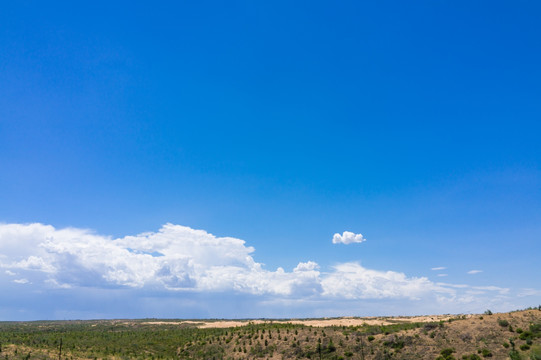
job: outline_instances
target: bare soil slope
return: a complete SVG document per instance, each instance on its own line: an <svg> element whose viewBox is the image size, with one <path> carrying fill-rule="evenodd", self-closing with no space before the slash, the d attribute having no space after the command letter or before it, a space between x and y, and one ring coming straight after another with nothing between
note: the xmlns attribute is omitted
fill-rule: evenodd
<svg viewBox="0 0 541 360"><path fill-rule="evenodd" d="M383 360L388 359L436 359L441 360L464 359L512 359L541 360L541 308L509 313L449 316L344 318L273 320L204 320L119 320L0 323L0 359L209 359L335 359Z"/></svg>

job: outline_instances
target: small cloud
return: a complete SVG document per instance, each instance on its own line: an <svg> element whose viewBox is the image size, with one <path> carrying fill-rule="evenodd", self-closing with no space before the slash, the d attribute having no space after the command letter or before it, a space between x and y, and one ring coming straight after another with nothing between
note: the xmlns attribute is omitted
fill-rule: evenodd
<svg viewBox="0 0 541 360"><path fill-rule="evenodd" d="M69 289L72 287L68 284L65 284L57 282L55 279L48 279L44 282L47 283L56 288L65 289Z"/></svg>
<svg viewBox="0 0 541 360"><path fill-rule="evenodd" d="M447 274L443 274L441 273L436 275L439 277L445 277L449 275Z"/></svg>
<svg viewBox="0 0 541 360"><path fill-rule="evenodd" d="M5 273L10 276L14 276L17 274L9 270L6 270Z"/></svg>
<svg viewBox="0 0 541 360"><path fill-rule="evenodd" d="M295 267L294 272L305 271L313 271L319 268L319 265L316 263L312 261L307 261L309 262L301 262Z"/></svg>
<svg viewBox="0 0 541 360"><path fill-rule="evenodd" d="M523 288L517 296L519 297L536 296L541 296L541 290L537 290L532 288Z"/></svg>
<svg viewBox="0 0 541 360"><path fill-rule="evenodd" d="M431 268L431 270L436 271L444 270L447 268L445 267L433 267L435 268Z"/></svg>
<svg viewBox="0 0 541 360"><path fill-rule="evenodd" d="M22 284L26 284L30 282L28 280L23 278L24 279L17 279L12 281L15 283Z"/></svg>
<svg viewBox="0 0 541 360"><path fill-rule="evenodd" d="M471 270L466 273L470 274L475 274L483 272L482 270Z"/></svg>
<svg viewBox="0 0 541 360"><path fill-rule="evenodd" d="M438 283L435 285L448 287L461 289L463 288L467 288L470 286L463 284L459 284L441 283L442 282Z"/></svg>
<svg viewBox="0 0 541 360"><path fill-rule="evenodd" d="M485 291L493 291L498 292L503 295L509 293L510 289L508 288L504 288L496 286L472 286L473 289Z"/></svg>
<svg viewBox="0 0 541 360"><path fill-rule="evenodd" d="M335 233L333 237L332 242L333 244L337 244L342 243L342 244L361 243L367 240L361 235L363 234L356 234L352 232L346 231L345 230L341 236L339 233Z"/></svg>
<svg viewBox="0 0 541 360"><path fill-rule="evenodd" d="M469 290L465 291L466 294L471 295L481 295L486 294L486 291L478 290Z"/></svg>

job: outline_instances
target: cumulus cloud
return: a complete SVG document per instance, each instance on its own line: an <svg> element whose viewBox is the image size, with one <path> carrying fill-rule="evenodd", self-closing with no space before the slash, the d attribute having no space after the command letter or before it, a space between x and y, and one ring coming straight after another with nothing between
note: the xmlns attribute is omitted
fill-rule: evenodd
<svg viewBox="0 0 541 360"><path fill-rule="evenodd" d="M445 267L434 267L430 269L434 271L439 271L444 270L447 268Z"/></svg>
<svg viewBox="0 0 541 360"><path fill-rule="evenodd" d="M339 263L324 272L315 261L299 262L293 269L287 270L280 267L274 270L267 269L253 258L254 249L241 239L216 236L205 231L172 224L165 224L157 231L115 238L101 235L86 229L71 228L57 229L53 226L36 223L32 224L0 224L0 267L3 271L5 284L30 291L39 290L43 293L66 292L76 294L86 291L137 293L158 298L166 296L197 299L198 295L220 299L224 296L243 296L274 304L280 310L280 303L293 304L313 304L316 309L322 304L336 304L344 302L390 301L415 302L424 299L424 304L444 304L448 310L450 304L465 304L476 310L476 301L486 307L487 299L495 299L494 293L503 298L508 295L509 289L493 286L475 287L457 284L435 283L424 277L409 276L402 272L367 269L357 262ZM362 235L344 232L336 242L348 243L365 241ZM200 300L193 300L194 305Z"/></svg>
<svg viewBox="0 0 541 360"><path fill-rule="evenodd" d="M295 272L302 271L311 271L315 270L319 268L319 265L316 263L312 261L310 261L303 263L304 262L299 263L295 269L294 270Z"/></svg>
<svg viewBox="0 0 541 360"><path fill-rule="evenodd" d="M293 271L287 272L280 268L275 271L264 270L261 263L255 262L252 256L254 249L239 239L228 237L217 237L202 230L196 230L183 226L166 224L157 232L151 232L116 239L96 234L88 230L71 228L57 229L49 225L37 224L0 224L0 265L10 275L15 270L36 278L42 278L47 285L65 288L76 286L83 287L117 287L163 289L173 291L234 291L252 294L272 294L286 296L296 296L322 293L318 265L314 262L299 263Z"/></svg>
<svg viewBox="0 0 541 360"><path fill-rule="evenodd" d="M403 273L391 271L379 271L364 268L358 263L343 263L334 267L334 271L322 280L322 284L325 290L324 294L338 297L362 299L375 298L405 298L416 299L431 292L446 293L452 293L453 291L436 285L423 276L419 278L415 277L409 278Z"/></svg>
<svg viewBox="0 0 541 360"><path fill-rule="evenodd" d="M254 248L246 245L245 241L230 237L217 237L205 231L178 225L166 224L158 231L113 239L88 230L75 228L57 229L49 225L37 224L8 224L0 226L0 267L11 273L16 270L32 281L58 288L69 288L76 287L160 289L170 291L221 292L231 291L255 295L271 295L295 298L314 296L329 298L365 299L370 298L416 298L431 291L448 293L425 278L411 278L402 273L377 271L364 268L358 263L337 264L331 272L322 274L317 263L312 261L300 262L291 272L278 267L275 271L268 270L253 259ZM362 235L346 232L339 238L345 243L364 241Z"/></svg>
<svg viewBox="0 0 541 360"><path fill-rule="evenodd" d="M468 274L475 274L480 273L483 271L481 270L471 270L466 273Z"/></svg>
<svg viewBox="0 0 541 360"><path fill-rule="evenodd" d="M341 236L338 232L333 235L332 244L336 244L343 243L341 244L361 243L367 240L361 235L363 234L356 234L352 232L346 231L345 230Z"/></svg>

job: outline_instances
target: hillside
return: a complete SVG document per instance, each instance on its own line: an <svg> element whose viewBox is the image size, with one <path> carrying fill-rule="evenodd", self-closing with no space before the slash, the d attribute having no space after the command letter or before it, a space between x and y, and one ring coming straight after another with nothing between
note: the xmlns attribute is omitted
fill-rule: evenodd
<svg viewBox="0 0 541 360"><path fill-rule="evenodd" d="M312 319L227 321L223 320L115 320L69 321L0 322L0 358L13 359L236 359L436 359L541 359L541 308L507 313L451 316L396 317Z"/></svg>

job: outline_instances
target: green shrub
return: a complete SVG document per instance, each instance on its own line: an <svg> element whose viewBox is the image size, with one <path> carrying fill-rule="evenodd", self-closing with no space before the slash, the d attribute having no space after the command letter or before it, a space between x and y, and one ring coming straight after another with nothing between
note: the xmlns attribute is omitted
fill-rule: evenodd
<svg viewBox="0 0 541 360"><path fill-rule="evenodd" d="M533 360L541 360L541 346L539 345L533 345L530 354L530 359Z"/></svg>
<svg viewBox="0 0 541 360"><path fill-rule="evenodd" d="M520 346L520 348L522 351L526 351L530 349L530 346L528 344L524 344Z"/></svg>
<svg viewBox="0 0 541 360"><path fill-rule="evenodd" d="M329 344L328 344L326 349L328 352L332 352L336 351L336 348L332 341L332 339L330 339Z"/></svg>
<svg viewBox="0 0 541 360"><path fill-rule="evenodd" d="M372 342L375 338L375 337L371 335L370 334L367 338L369 342Z"/></svg>
<svg viewBox="0 0 541 360"><path fill-rule="evenodd" d="M509 326L509 322L508 321L503 319L499 319L498 322L498 324L502 327L507 327Z"/></svg>
<svg viewBox="0 0 541 360"><path fill-rule="evenodd" d="M384 345L385 346L390 347L394 349L402 349L405 345L404 341L395 337L395 338L388 340L383 343Z"/></svg>
<svg viewBox="0 0 541 360"><path fill-rule="evenodd" d="M463 355L462 358L464 360L481 360L481 356L480 358L477 354L473 354L469 355Z"/></svg>
<svg viewBox="0 0 541 360"><path fill-rule="evenodd" d="M541 337L541 323L530 324L530 331L534 337Z"/></svg>
<svg viewBox="0 0 541 360"><path fill-rule="evenodd" d="M437 357L436 360L456 360L454 356L453 355L445 356L445 357L441 355Z"/></svg>
<svg viewBox="0 0 541 360"><path fill-rule="evenodd" d="M456 351L452 348L446 348L442 350L441 349L440 354L443 355L445 357L450 355Z"/></svg>
<svg viewBox="0 0 541 360"><path fill-rule="evenodd" d="M493 355L489 349L485 348L481 350L481 355L486 358L487 357L492 357Z"/></svg>
<svg viewBox="0 0 541 360"><path fill-rule="evenodd" d="M434 322L432 322L424 324L423 329L424 330L429 331L427 330L432 330L438 327L439 326L438 323Z"/></svg>

